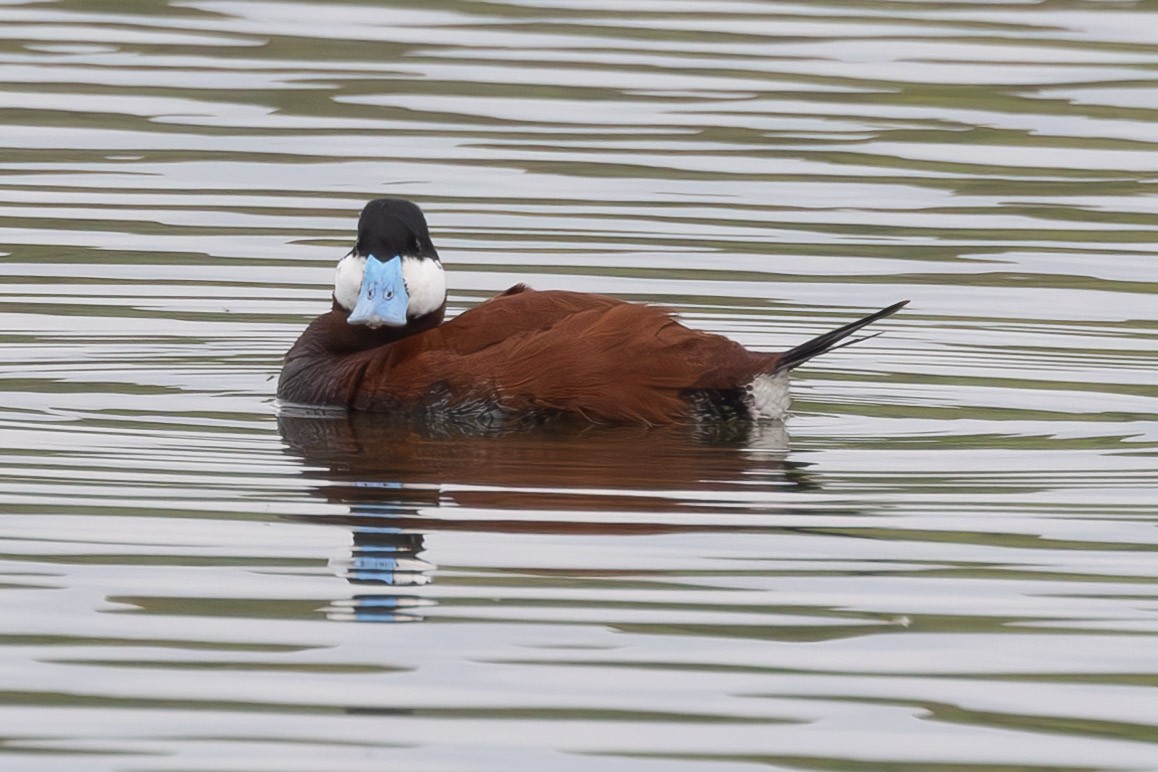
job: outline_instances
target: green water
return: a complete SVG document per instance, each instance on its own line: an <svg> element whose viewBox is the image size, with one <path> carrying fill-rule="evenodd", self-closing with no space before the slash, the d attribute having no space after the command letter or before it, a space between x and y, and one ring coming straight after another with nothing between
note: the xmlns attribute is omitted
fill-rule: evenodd
<svg viewBox="0 0 1158 772"><path fill-rule="evenodd" d="M16 770L347 770L1150 769L1158 767L1158 199L1158 11L1145 2L443 2L437 3L87 2L0 3L0 767ZM913 302L872 340L798 370L795 415L786 426L714 431L608 429L469 438L363 418L280 411L272 398L282 355L309 320L328 308L333 266L349 248L360 205L385 194L421 203L450 276L452 314L518 282L665 303L692 325L775 351L905 297Z"/></svg>

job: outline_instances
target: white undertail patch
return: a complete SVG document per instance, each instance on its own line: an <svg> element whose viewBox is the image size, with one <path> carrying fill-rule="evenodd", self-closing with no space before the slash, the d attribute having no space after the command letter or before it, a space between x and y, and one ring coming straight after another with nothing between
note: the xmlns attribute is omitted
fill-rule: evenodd
<svg viewBox="0 0 1158 772"><path fill-rule="evenodd" d="M787 371L757 375L745 388L748 409L753 418L768 420L782 420L786 418L791 405L791 399L789 389L789 376Z"/></svg>
<svg viewBox="0 0 1158 772"><path fill-rule="evenodd" d="M367 258L352 252L339 262L336 269L334 289L334 298L338 305L347 311L352 311L356 305L363 278Z"/></svg>
<svg viewBox="0 0 1158 772"><path fill-rule="evenodd" d="M445 272L440 262L431 258L402 257L402 275L409 296L408 317L416 318L436 310L444 304L447 295Z"/></svg>

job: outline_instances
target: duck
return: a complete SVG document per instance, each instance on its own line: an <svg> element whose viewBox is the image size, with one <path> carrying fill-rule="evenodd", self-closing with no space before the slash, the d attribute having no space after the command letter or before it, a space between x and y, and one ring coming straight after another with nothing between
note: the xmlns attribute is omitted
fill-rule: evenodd
<svg viewBox="0 0 1158 772"><path fill-rule="evenodd" d="M787 374L815 357L875 336L852 337L857 331L902 309L904 300L779 353L753 351L724 336L686 327L669 308L627 301L606 295L556 289L536 290L520 283L447 321L447 277L421 208L406 199L380 198L367 202L359 216L355 246L336 265L331 310L312 321L286 354L276 392L280 403L492 425L539 423L556 419L594 424L633 424L653 426L734 420L784 420L791 405Z"/></svg>

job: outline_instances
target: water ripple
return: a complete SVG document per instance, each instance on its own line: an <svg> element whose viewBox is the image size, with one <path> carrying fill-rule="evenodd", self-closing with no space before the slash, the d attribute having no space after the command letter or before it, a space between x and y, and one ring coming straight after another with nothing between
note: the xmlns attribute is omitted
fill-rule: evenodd
<svg viewBox="0 0 1158 772"><path fill-rule="evenodd" d="M0 4L0 105L7 115L0 174L0 606L8 623L0 638L0 757L22 769L588 769L748 769L1134 769L1157 767L1155 501L1158 491L1154 154L1158 23L1145 3L834 3L521 0L414 7L207 0L109 8L63 1ZM279 411L271 398L281 356L307 321L326 308L334 261L348 249L359 205L380 194L412 197L425 208L449 273L454 314L519 281L672 305L691 324L773 351L905 297L913 302L872 340L801 369L788 429L538 431L485 437L360 417Z"/></svg>

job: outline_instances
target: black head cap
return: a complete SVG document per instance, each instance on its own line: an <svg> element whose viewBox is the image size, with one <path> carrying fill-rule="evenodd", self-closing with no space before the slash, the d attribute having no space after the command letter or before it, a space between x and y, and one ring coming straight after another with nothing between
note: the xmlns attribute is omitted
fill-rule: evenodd
<svg viewBox="0 0 1158 772"><path fill-rule="evenodd" d="M423 257L440 260L430 238L425 218L419 207L408 200L383 198L373 200L366 204L359 218L357 252L362 255L372 255L384 261L397 256Z"/></svg>

